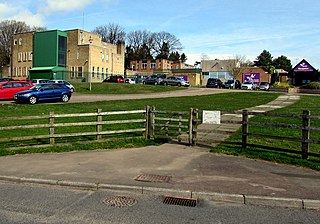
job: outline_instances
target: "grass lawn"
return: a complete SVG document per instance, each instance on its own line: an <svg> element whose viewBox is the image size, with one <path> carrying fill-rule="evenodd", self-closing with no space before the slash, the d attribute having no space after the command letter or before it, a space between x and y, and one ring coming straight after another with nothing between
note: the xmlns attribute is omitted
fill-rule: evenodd
<svg viewBox="0 0 320 224"><path fill-rule="evenodd" d="M274 162L292 164L311 168L316 170L320 170L320 158L309 156L308 160L302 160L300 155L287 152L290 150L301 152L301 143L297 142L291 142L283 140L278 140L261 137L257 137L249 136L248 140L248 144L259 145L262 147L250 146L243 150L240 145L241 139L241 135L231 135L227 141L232 143L223 143L212 149L212 152L216 152L234 155L240 155L252 158L257 158ZM320 96L301 96L301 100L290 106L272 111L272 113L281 114L302 114L302 110L310 110L312 116L320 116ZM251 126L249 128L249 132L261 134L280 136L286 137L301 138L301 130L295 129ZM302 122L301 119L294 118L272 117L255 116L249 120L251 121L267 123L286 124L301 126ZM310 144L309 152L320 153L320 144ZM311 131L310 138L314 140L320 140L320 131ZM316 127L320 127L320 120L311 120L311 126ZM267 146L275 149L271 151L265 148Z"/></svg>
<svg viewBox="0 0 320 224"><path fill-rule="evenodd" d="M89 83L74 83L75 88L77 93L96 94L137 94L152 93L159 92L176 91L186 89L181 87L167 86L160 86L136 84L110 83L91 83L91 92Z"/></svg>
<svg viewBox="0 0 320 224"><path fill-rule="evenodd" d="M196 96L150 99L132 100L110 101L83 103L71 103L63 104L59 103L28 105L30 104L0 104L0 118L11 117L16 117L36 115L47 115L52 111L56 114L82 113L95 112L98 108L104 111L139 110L144 109L146 105L155 106L158 110L181 111L189 111L191 107L196 108L210 110L214 110L233 111L266 103L273 100L280 95L276 93L254 92L231 92L227 93L201 96ZM54 150L59 151L68 151L83 148L87 149L108 148L112 148L111 143L106 144L102 143L96 144L86 144L82 147L74 146L78 139L74 139L73 145L61 147L53 147L30 149L10 151L4 149L8 148L24 146L25 143L21 142L16 143L12 142L0 143L0 155L19 153L41 152ZM26 136L37 134L43 135L48 133L47 128L33 130L25 129L10 131L0 131L1 136L15 137ZM123 146L123 140L115 140L114 145L119 145L119 147L129 147L153 144L155 143L140 138L136 144L134 140L128 139L127 143ZM0 119L0 126L31 124L39 124L39 120L19 120L9 121ZM67 129L61 130L57 129L57 132L64 133L73 133L75 128L71 129ZM66 121L61 118L63 122L78 122L79 118L70 118ZM87 127L76 127L84 131L92 131L92 127ZM35 140L30 144L46 144L39 140ZM88 118L84 118L84 121L93 121ZM43 123L47 123L47 119L43 119Z"/></svg>

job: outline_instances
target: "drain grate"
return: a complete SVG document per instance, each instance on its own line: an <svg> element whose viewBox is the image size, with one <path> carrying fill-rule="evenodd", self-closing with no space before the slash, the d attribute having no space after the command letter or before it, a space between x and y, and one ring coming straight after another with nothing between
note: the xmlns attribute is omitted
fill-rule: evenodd
<svg viewBox="0 0 320 224"><path fill-rule="evenodd" d="M166 196L163 201L164 204L175 205L191 207L196 207L197 203L197 200L193 199L185 198L181 198Z"/></svg>
<svg viewBox="0 0 320 224"><path fill-rule="evenodd" d="M126 196L115 196L113 197L107 198L103 200L103 203L110 207L114 207L119 208L131 206L135 205L137 202L138 201L134 199Z"/></svg>
<svg viewBox="0 0 320 224"><path fill-rule="evenodd" d="M138 176L134 179L137 181L150 182L164 182L166 183L170 181L171 177L171 176L154 175L146 174L142 174Z"/></svg>

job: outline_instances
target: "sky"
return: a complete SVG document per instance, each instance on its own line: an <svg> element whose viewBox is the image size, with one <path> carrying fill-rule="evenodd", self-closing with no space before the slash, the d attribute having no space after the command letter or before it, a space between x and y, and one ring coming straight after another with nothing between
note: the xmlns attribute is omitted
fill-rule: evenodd
<svg viewBox="0 0 320 224"><path fill-rule="evenodd" d="M188 59L186 63L193 64L202 59L204 55L210 59L229 59L240 56L253 61L265 50L269 51L274 58L284 55L290 59L293 66L305 58L315 69L320 69L320 13L320 0L266 0L262 1L254 0L160 0L42 0L0 0L0 21L9 20L23 21L30 26L40 26L45 27L49 30L54 29L62 30L81 29L92 32L96 27L114 23L120 25L127 33L131 31L144 30L155 32L165 31L176 36L181 42L183 49L180 53L185 53Z"/></svg>

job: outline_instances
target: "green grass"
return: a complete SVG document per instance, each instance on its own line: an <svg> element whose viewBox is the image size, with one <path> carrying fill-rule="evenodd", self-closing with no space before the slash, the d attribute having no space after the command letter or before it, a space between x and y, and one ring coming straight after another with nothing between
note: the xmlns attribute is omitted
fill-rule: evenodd
<svg viewBox="0 0 320 224"><path fill-rule="evenodd" d="M255 146L248 146L247 149L242 149L240 144L241 140L241 136L236 134L230 136L227 140L228 143L223 143L213 149L212 152L216 152L240 156L239 155L257 159L261 159L281 163L291 164L311 168L316 170L320 170L320 158L309 156L308 160L302 160L301 155L290 153L292 150L301 154L301 143L297 142L291 142L283 140L278 140L261 137L257 137L249 136L248 143ZM296 103L290 106L272 111L272 113L279 114L302 114L303 110L310 110L312 116L320 116L320 97L316 96L301 96L301 99ZM270 127L249 126L249 132L254 133L278 136L297 138L301 138L301 131L298 129L293 129ZM288 124L301 126L302 122L301 119L294 118L272 117L254 116L250 121L279 124ZM309 152L320 153L320 144L310 144ZM311 139L316 140L320 139L320 131L311 131L310 136ZM311 126L316 127L320 127L320 120L312 120ZM266 149L266 147L273 149L274 150Z"/></svg>
<svg viewBox="0 0 320 224"><path fill-rule="evenodd" d="M91 83L91 92L90 89L90 84L88 83L74 83L75 89L76 89L76 93L95 94L138 94L155 93L159 92L176 91L186 89L181 87L165 86L160 86L136 84L110 83Z"/></svg>
<svg viewBox="0 0 320 224"><path fill-rule="evenodd" d="M30 104L0 104L0 117L15 117L37 115L47 115L52 111L56 114L82 113L95 112L99 107L103 111L137 110L144 109L146 105L155 106L158 110L181 111L189 111L191 107L196 108L210 110L215 110L232 111L266 103L276 98L280 94L268 94L261 92L242 92L240 93L233 92L229 93L201 96L196 96L149 99L133 100L111 101L84 103L72 103L62 104L58 103L29 105ZM8 136L13 137L28 136L37 134L44 135L48 133L48 129L44 128L35 130L25 129L10 131L0 131L1 136ZM7 148L20 147L27 145L48 144L48 139L32 140L18 142L8 142L0 144L0 148L3 150ZM47 123L47 119L37 120L19 120L9 121L0 119L0 126ZM79 127L70 127L56 128L55 133L73 133L81 131L89 132L95 130L95 127L89 126L83 126ZM114 129L138 128L143 127L143 124L131 124L131 126L124 124L120 125L115 125ZM79 122L80 118L75 117L73 118L62 118L56 119L55 123L66 122ZM89 140L93 140L93 137L89 137L77 138L73 138L72 141ZM80 121L94 121L95 117L84 117ZM110 116L107 120L116 119L128 119L128 117L122 117ZM61 143L66 142L66 139L59 139L56 143ZM133 137L138 135L136 132L128 136ZM123 135L114 135L111 137L123 137ZM104 126L103 130L108 130L109 126ZM142 113L140 116L134 118L142 118ZM66 146L66 151L71 146ZM248 99L244 101L241 99Z"/></svg>

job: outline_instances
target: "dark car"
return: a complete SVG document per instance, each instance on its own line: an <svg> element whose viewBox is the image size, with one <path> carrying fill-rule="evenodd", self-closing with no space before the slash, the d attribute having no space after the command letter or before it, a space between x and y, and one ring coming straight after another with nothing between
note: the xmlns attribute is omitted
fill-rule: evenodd
<svg viewBox="0 0 320 224"><path fill-rule="evenodd" d="M120 83L125 83L125 80L123 76L119 75L113 75L109 77L102 81L105 82Z"/></svg>
<svg viewBox="0 0 320 224"><path fill-rule="evenodd" d="M155 85L160 85L165 77L156 75L153 75L149 77L144 79L142 83L144 84Z"/></svg>
<svg viewBox="0 0 320 224"><path fill-rule="evenodd" d="M209 88L221 88L223 84L221 80L216 78L209 78L207 81L206 87Z"/></svg>
<svg viewBox="0 0 320 224"><path fill-rule="evenodd" d="M238 80L227 80L225 83L224 87L226 88L233 89L241 89L241 82Z"/></svg>
<svg viewBox="0 0 320 224"><path fill-rule="evenodd" d="M39 84L35 86L28 90L17 92L14 96L14 101L17 103L21 103L26 102L31 104L35 104L40 101L58 101L67 102L70 100L72 93L69 87L68 88L65 84L53 83L47 83L45 84Z"/></svg>

